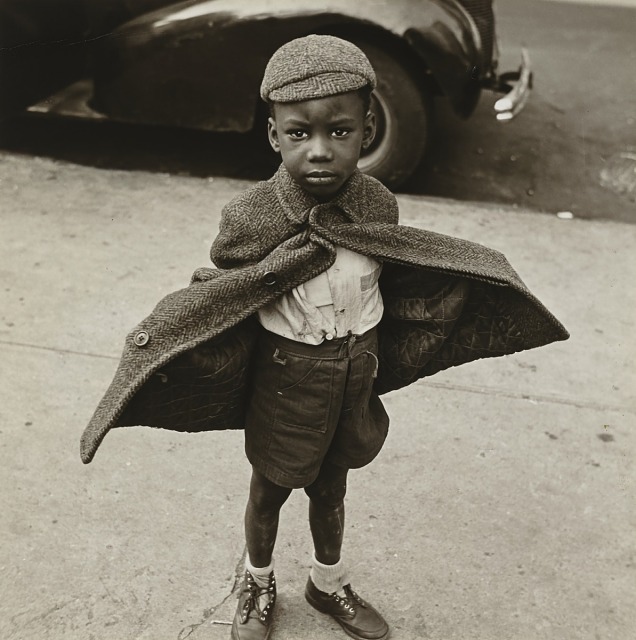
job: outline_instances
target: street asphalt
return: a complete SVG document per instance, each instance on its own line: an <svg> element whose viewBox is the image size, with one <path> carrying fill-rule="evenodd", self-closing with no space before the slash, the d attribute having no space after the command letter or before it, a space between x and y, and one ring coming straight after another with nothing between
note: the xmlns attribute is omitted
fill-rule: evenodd
<svg viewBox="0 0 636 640"><path fill-rule="evenodd" d="M208 248L217 230L221 206L246 186L246 182L97 169L7 153L0 154L0 348L2 401L0 405L0 640L228 640L236 601L235 588L244 552L242 524L249 474L240 431L187 435L140 427L115 430L107 436L91 465L81 464L78 439L114 372L125 334L168 292L186 285L194 268L208 265ZM571 340L504 358L485 360L451 370L384 397L391 420L390 437L376 462L350 475L344 552L354 588L383 612L397 640L632 640L636 635L635 499L636 390L636 225L569 219L519 209L401 195L402 223L460 236L502 250L530 288L571 331ZM272 640L324 640L346 637L335 623L308 607L303 596L311 552L304 493L295 491L282 513L276 556L279 597Z"/></svg>

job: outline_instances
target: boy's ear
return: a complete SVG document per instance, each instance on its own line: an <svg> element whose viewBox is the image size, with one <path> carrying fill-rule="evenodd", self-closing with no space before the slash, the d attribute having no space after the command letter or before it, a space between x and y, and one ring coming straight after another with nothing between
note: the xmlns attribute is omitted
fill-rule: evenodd
<svg viewBox="0 0 636 640"><path fill-rule="evenodd" d="M276 153L280 153L280 144L275 119L272 117L268 117L268 139L270 144L272 148Z"/></svg>
<svg viewBox="0 0 636 640"><path fill-rule="evenodd" d="M372 143L375 137L376 133L376 123L375 114L370 111L365 115L363 134L362 145L362 149L367 149Z"/></svg>

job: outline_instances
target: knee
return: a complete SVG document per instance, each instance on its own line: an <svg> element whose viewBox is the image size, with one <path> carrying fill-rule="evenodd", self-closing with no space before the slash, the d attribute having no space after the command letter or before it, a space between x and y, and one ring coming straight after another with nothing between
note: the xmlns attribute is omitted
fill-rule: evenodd
<svg viewBox="0 0 636 640"><path fill-rule="evenodd" d="M346 475L339 475L338 477L330 478L319 478L313 483L305 488L305 492L315 506L324 509L332 510L341 506L345 497L347 488L346 479Z"/></svg>
<svg viewBox="0 0 636 640"><path fill-rule="evenodd" d="M284 488L277 485L268 480L258 472L253 472L250 487L250 502L257 511L274 513L279 511L291 493L291 489Z"/></svg>

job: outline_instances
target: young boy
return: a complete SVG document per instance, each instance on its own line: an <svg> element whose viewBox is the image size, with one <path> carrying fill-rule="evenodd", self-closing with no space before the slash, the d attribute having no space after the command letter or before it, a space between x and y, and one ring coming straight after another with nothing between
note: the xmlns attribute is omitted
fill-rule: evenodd
<svg viewBox="0 0 636 640"><path fill-rule="evenodd" d="M253 467L245 520L247 554L245 580L231 632L233 640L267 639L276 599L273 556L280 510L294 488L303 488L309 497L309 522L314 544L314 556L305 595L312 607L333 616L352 638L381 639L388 637L389 627L377 611L351 590L341 556L344 528L347 470L365 465L377 455L387 434L388 418L376 396L371 402L372 388L378 365L376 325L382 317L383 305L378 285L381 265L377 260L338 246L335 262L326 270L257 311L262 330L253 364L254 378L245 427L246 454ZM372 143L375 131L374 115L369 111L370 97L376 81L374 71L364 53L353 44L331 36L312 35L289 42L273 55L262 78L261 97L271 105L268 132L271 147L282 156L282 166L274 180L278 188L304 203L298 210L300 225L313 206L329 201L349 188L361 151ZM237 208L227 208L210 256L218 266L224 267L239 248L232 213ZM396 208L377 211L376 221L396 223ZM267 228L267 210L259 224Z"/></svg>
<svg viewBox="0 0 636 640"><path fill-rule="evenodd" d="M367 640L387 638L390 629L380 614L351 589L341 556L344 528L344 501L348 470L366 465L379 453L387 434L388 418L378 396L445 369L481 358L505 355L568 338L568 332L525 286L502 254L471 242L399 224L396 198L383 185L355 169L361 150L373 142L375 123L368 106L376 75L363 53L353 44L328 36L312 36L287 43L270 58L260 92L270 104L269 141L283 161L274 177L252 187L224 207L219 234L210 254L218 269L197 269L189 286L168 295L128 336L117 372L82 436L81 457L88 464L111 427L146 425L190 432L245 427L245 450L253 469L245 517L247 556L245 578L232 628L233 640L267 639L276 600L273 555L280 509L294 488L303 488L309 497L309 522L315 551L305 593L310 606L335 618L350 637Z"/></svg>

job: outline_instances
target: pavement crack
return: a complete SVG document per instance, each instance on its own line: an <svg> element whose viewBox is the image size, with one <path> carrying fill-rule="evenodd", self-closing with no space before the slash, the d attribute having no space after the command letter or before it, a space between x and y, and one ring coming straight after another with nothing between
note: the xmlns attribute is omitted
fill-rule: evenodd
<svg viewBox="0 0 636 640"><path fill-rule="evenodd" d="M241 555L234 568L234 579L229 592L219 602L208 609L204 610L203 617L199 622L188 625L181 630L177 636L177 640L185 640L200 627L206 623L215 624L231 625L232 621L218 620L214 620L213 617L218 610L225 605L238 589L242 581L244 566L247 550L245 546Z"/></svg>
<svg viewBox="0 0 636 640"><path fill-rule="evenodd" d="M524 393L489 387L483 387L472 385L449 383L434 382L427 380L426 385L439 389L500 397L516 400L528 401L534 404L552 404L568 406L580 409L589 409L597 411L605 411L610 412L621 411L631 413L635 411L629 406L625 407L617 405L604 404L599 402L582 400L553 395Z"/></svg>
<svg viewBox="0 0 636 640"><path fill-rule="evenodd" d="M70 598L62 602L57 603L43 611L38 613L29 615L30 612L20 612L10 617L10 620L13 625L17 627L18 625L25 627L37 621L43 621L51 615L56 613L64 609L77 601L77 598Z"/></svg>
<svg viewBox="0 0 636 640"><path fill-rule="evenodd" d="M18 342L14 341L0 340L0 344L5 345L22 348L29 349L54 352L61 354L65 354L76 355L95 358L107 359L116 361L120 359L119 356L104 354L80 351L75 350L28 343Z"/></svg>

